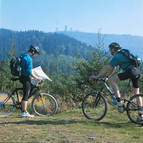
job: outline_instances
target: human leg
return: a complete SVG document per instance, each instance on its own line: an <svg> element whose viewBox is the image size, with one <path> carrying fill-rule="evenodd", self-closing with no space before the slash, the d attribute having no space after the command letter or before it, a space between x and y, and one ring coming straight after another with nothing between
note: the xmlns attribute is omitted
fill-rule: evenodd
<svg viewBox="0 0 143 143"><path fill-rule="evenodd" d="M143 119L143 101L142 97L138 97L136 103L137 101L137 104L141 107L138 112L138 116L137 120L140 121L142 121ZM133 91L135 96L136 95L140 94L140 91L139 84L140 86L139 82L139 78L134 78L136 79L132 79L133 87Z"/></svg>
<svg viewBox="0 0 143 143"><path fill-rule="evenodd" d="M28 99L30 95L31 87L31 85L30 78L25 77L23 81L23 92L24 94L22 100L22 118L25 117L34 117L34 116L29 114L27 111Z"/></svg>
<svg viewBox="0 0 143 143"><path fill-rule="evenodd" d="M120 93L119 88L117 84L117 82L121 81L120 80L118 76L119 75L116 75L112 77L111 76L110 80L109 80L114 92L115 96L118 98L120 98Z"/></svg>

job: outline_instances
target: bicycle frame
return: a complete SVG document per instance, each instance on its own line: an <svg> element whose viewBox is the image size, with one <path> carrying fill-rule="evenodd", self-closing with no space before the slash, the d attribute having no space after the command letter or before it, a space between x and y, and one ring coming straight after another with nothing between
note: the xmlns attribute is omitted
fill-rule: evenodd
<svg viewBox="0 0 143 143"><path fill-rule="evenodd" d="M15 88L12 92L10 96L7 97L4 101L5 104L11 97L15 95L16 92L16 96L17 100L16 102L20 102L19 98L18 91L22 91L24 89L22 88ZM33 86L31 90L31 91L30 95L28 99L32 97L36 92L40 91L40 87Z"/></svg>
<svg viewBox="0 0 143 143"><path fill-rule="evenodd" d="M99 93L99 96L101 94L104 89L105 89L105 90L108 94L113 100L116 100L116 98L113 94L113 93L106 83L105 81L100 79L99 81L102 81L101 85L101 89ZM130 103L138 108L140 108L140 106L139 106L134 103L131 103L133 102L129 99L120 99L124 101L124 104L126 102L130 102ZM130 80L128 85L129 87L130 82ZM97 100L99 100L98 97ZM126 108L125 107L125 109L126 109Z"/></svg>
<svg viewBox="0 0 143 143"><path fill-rule="evenodd" d="M17 100L19 101L18 91L21 90L23 90L23 88L15 88L13 92L12 92L10 96L9 96L4 100L5 104L16 92Z"/></svg>
<svg viewBox="0 0 143 143"><path fill-rule="evenodd" d="M101 85L101 91L99 92L101 92L105 89L109 96L114 100L116 99L111 90L105 82L105 80Z"/></svg>

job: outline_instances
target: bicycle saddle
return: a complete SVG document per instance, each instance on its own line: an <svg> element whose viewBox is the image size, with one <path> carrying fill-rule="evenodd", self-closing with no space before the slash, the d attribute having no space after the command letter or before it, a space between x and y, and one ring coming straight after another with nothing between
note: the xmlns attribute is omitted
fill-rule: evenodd
<svg viewBox="0 0 143 143"><path fill-rule="evenodd" d="M12 77L11 79L12 81L16 81L20 79L18 78L16 78Z"/></svg>

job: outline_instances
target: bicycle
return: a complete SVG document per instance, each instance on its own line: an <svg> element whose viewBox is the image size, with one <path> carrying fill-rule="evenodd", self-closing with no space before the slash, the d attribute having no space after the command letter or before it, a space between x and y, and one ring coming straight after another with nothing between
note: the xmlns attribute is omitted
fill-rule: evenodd
<svg viewBox="0 0 143 143"><path fill-rule="evenodd" d="M106 100L103 95L103 91L105 88L105 90L108 94L111 99L115 101L116 99L111 90L106 83L105 79L99 78L101 79L97 79L96 82L101 82L101 88L99 92L95 92L87 94L84 98L82 104L82 111L84 115L87 119L89 119L93 120L98 121L102 120L105 116L107 112L107 104ZM141 94L140 94L132 96L130 99L123 99L122 97L121 102L124 104L120 107L118 107L118 111L121 113L123 113L125 110L127 113L128 117L133 123L143 125L143 121L140 121L138 118L138 111L141 110L143 111L143 107L139 105L139 99L142 100L142 104L143 102L143 95Z"/></svg>
<svg viewBox="0 0 143 143"><path fill-rule="evenodd" d="M36 85L32 85L32 87L29 98L31 98L33 95L34 97L31 103L32 109L35 113L36 114L40 116L48 116L52 115L56 113L58 108L58 104L56 100L52 95L45 93L41 93L40 90L40 86L41 88L44 84L43 80ZM19 78L12 78L10 79L14 82L15 88L11 93L10 93L6 91L0 91L0 117L4 117L8 116L13 113L14 108L21 109L21 104L18 92L23 90L23 88L17 88L16 85L15 81L19 80ZM16 95L16 98L13 97Z"/></svg>

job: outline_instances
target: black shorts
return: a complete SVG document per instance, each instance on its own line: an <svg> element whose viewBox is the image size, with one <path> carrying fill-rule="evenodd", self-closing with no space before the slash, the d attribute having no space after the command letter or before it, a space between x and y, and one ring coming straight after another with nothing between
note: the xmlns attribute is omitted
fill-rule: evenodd
<svg viewBox="0 0 143 143"><path fill-rule="evenodd" d="M128 70L122 73L119 73L118 76L120 80L124 80L131 79L132 83L134 88L139 88L140 84L139 80L140 76L138 76L134 78L133 79L133 74L131 69Z"/></svg>
<svg viewBox="0 0 143 143"><path fill-rule="evenodd" d="M22 76L20 77L20 81L23 85L23 95L24 93L22 100L24 101L28 101L30 95L31 89L32 88L31 81L30 77Z"/></svg>

